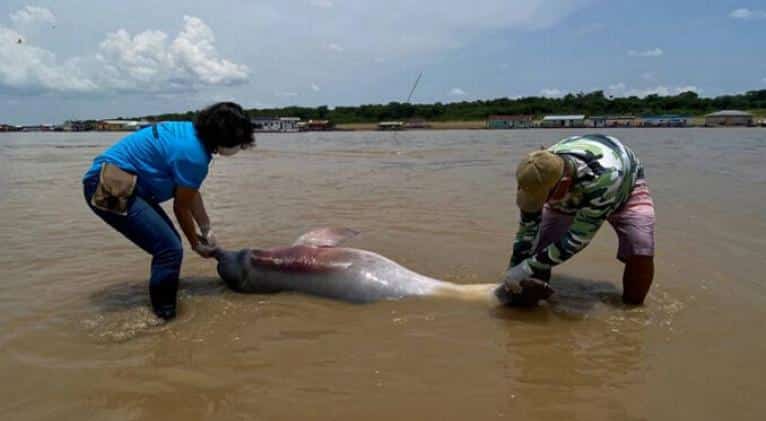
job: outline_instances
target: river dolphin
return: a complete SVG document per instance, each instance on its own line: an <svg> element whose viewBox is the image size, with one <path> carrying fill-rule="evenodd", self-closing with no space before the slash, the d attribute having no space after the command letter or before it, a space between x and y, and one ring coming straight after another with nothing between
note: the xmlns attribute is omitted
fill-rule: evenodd
<svg viewBox="0 0 766 421"><path fill-rule="evenodd" d="M356 303L367 303L386 299L390 300L416 296L442 296L471 301L498 302L493 293L496 284L461 285L425 276L408 269L385 257L370 251L352 248L338 247L341 242L357 235L357 231L346 228L320 228L302 235L292 246L262 250L248 249L237 251L226 251L218 248L214 254L218 262L217 270L220 276L231 289L241 292L270 293L285 291L294 291Z"/></svg>

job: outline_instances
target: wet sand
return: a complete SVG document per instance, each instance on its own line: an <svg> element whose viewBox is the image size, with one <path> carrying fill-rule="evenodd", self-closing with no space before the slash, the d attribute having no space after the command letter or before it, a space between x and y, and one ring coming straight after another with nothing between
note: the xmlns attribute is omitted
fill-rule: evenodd
<svg viewBox="0 0 766 421"><path fill-rule="evenodd" d="M303 419L507 419L754 420L763 418L766 293L762 268L766 246L766 129L629 129L604 131L624 139L645 163L658 214L656 280L644 308L627 308L619 303L621 266L615 258L616 235L605 226L590 247L555 272L553 283L558 292L549 303L533 311L498 308L487 303L434 298L356 305L296 294L242 295L227 291L216 277L213 263L186 251L178 321L162 325L149 314L147 285L149 258L89 212L82 199L80 178L94 156L122 135L106 133L66 134L0 134L0 327L0 414L8 420ZM530 130L522 131L426 131L390 133L312 133L259 135L257 150L214 162L203 192L220 241L229 248L285 245L313 227L340 224L363 232L348 245L375 251L426 275L464 284L493 282L505 267L518 221L512 169L524 152L578 131Z"/></svg>

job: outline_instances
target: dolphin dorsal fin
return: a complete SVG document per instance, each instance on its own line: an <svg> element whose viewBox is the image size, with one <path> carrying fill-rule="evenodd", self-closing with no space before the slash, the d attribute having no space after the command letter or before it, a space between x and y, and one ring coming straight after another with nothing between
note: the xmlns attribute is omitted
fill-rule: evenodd
<svg viewBox="0 0 766 421"><path fill-rule="evenodd" d="M312 230L299 237L293 244L293 246L297 246L301 245L305 246L326 247L331 247L336 246L344 241L354 237L360 233L358 231L348 228L331 228L327 227Z"/></svg>

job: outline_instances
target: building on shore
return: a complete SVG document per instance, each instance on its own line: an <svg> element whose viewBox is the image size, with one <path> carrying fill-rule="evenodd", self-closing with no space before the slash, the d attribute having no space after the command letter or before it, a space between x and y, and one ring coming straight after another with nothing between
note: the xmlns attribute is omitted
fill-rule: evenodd
<svg viewBox="0 0 766 421"><path fill-rule="evenodd" d="M68 120L62 125L60 127L62 131L70 132L89 131L96 129L96 121L90 120L83 121L79 120Z"/></svg>
<svg viewBox="0 0 766 421"><path fill-rule="evenodd" d="M640 120L633 116L627 115L625 116L592 116L588 118L588 127L601 128L635 127L640 126Z"/></svg>
<svg viewBox="0 0 766 421"><path fill-rule="evenodd" d="M282 117L279 119L281 126L280 132L295 132L299 131L298 123L302 120L298 117Z"/></svg>
<svg viewBox="0 0 766 421"><path fill-rule="evenodd" d="M533 116L529 115L490 115L487 120L486 125L486 129L513 129L530 128L533 124Z"/></svg>
<svg viewBox="0 0 766 421"><path fill-rule="evenodd" d="M420 118L413 118L408 121L404 126L408 129L426 129L430 128L430 124L424 119Z"/></svg>
<svg viewBox="0 0 766 421"><path fill-rule="evenodd" d="M42 125L30 125L22 126L20 127L20 131L25 132L46 132L53 131L54 127L52 125L44 124Z"/></svg>
<svg viewBox="0 0 766 421"><path fill-rule="evenodd" d="M328 120L308 120L302 128L302 130L307 131L325 131L332 130L335 126Z"/></svg>
<svg viewBox="0 0 766 421"><path fill-rule="evenodd" d="M273 117L269 117L259 116L251 119L251 123L254 131L259 132L277 132L281 131L281 123L279 118Z"/></svg>
<svg viewBox="0 0 766 421"><path fill-rule="evenodd" d="M21 127L19 126L3 124L0 124L0 132L16 132L21 130Z"/></svg>
<svg viewBox="0 0 766 421"><path fill-rule="evenodd" d="M300 130L301 126L301 119L298 117L272 117L260 116L251 119L254 131L259 132L296 132Z"/></svg>
<svg viewBox="0 0 766 421"><path fill-rule="evenodd" d="M400 130L404 129L404 123L401 121L384 121L378 123L378 129L381 130Z"/></svg>
<svg viewBox="0 0 766 421"><path fill-rule="evenodd" d="M541 124L541 127L548 128L581 128L585 127L585 115L553 115L549 116L545 116Z"/></svg>
<svg viewBox="0 0 766 421"><path fill-rule="evenodd" d="M752 126L754 123L754 119L752 114L747 112L736 110L726 110L722 111L719 111L705 116L705 126L711 127L722 126Z"/></svg>
<svg viewBox="0 0 766 421"><path fill-rule="evenodd" d="M688 117L677 115L652 115L650 116L643 116L641 119L641 127L687 127L689 121Z"/></svg>
<svg viewBox="0 0 766 421"><path fill-rule="evenodd" d="M101 120L96 122L95 126L96 130L101 131L135 131L151 125L151 123L147 121L123 120Z"/></svg>

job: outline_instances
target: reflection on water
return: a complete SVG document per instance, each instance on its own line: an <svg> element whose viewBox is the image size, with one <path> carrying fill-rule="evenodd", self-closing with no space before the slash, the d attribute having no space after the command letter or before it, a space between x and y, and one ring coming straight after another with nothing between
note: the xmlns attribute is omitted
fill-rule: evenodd
<svg viewBox="0 0 766 421"><path fill-rule="evenodd" d="M483 303L424 298L356 305L298 294L242 295L228 291L216 277L214 264L186 251L178 320L168 324L155 320L148 308L148 257L93 216L82 201L80 179L91 158L121 135L108 133L62 134L0 134L0 313L0 370L2 374L0 411L9 419L279 419L386 419L436 417L440 419L558 419L576 414L583 419L758 419L766 407L756 396L764 391L759 369L766 346L760 335L766 300L761 264L766 232L766 187L762 164L766 155L766 130L637 129L610 131L630 144L645 164L657 205L658 233L657 277L645 307L626 307L620 302L622 265L614 259L616 240L612 230L603 230L588 249L554 273L555 296L535 310L499 308ZM373 133L307 133L259 136L257 150L214 162L204 192L219 237L226 248L269 247L291 243L304 232L319 226L347 226L363 232L348 245L373 250L423 274L462 284L495 282L505 267L517 221L513 168L523 153L575 132L550 130Z"/></svg>

